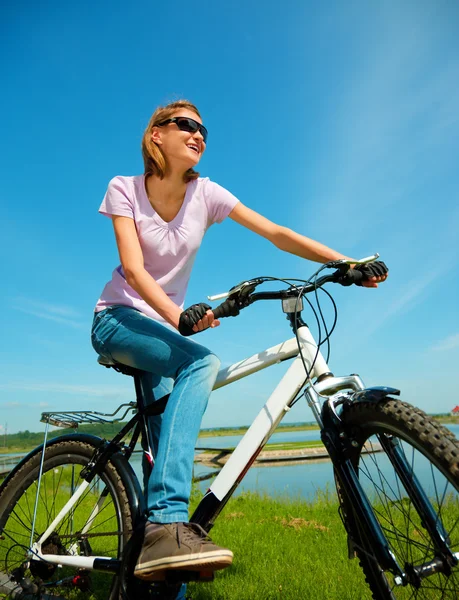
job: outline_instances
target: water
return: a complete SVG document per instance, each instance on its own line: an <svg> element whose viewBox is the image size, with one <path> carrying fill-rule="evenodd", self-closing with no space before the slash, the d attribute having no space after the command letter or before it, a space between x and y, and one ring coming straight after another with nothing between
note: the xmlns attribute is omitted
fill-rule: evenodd
<svg viewBox="0 0 459 600"><path fill-rule="evenodd" d="M316 430L297 431L285 432L281 431L273 434L268 443L280 443L304 441L319 440L320 438L320 432L317 428ZM234 448L238 443L242 439L243 435L234 435L230 436L224 436L202 437L199 438L197 444L197 448Z"/></svg>
<svg viewBox="0 0 459 600"><path fill-rule="evenodd" d="M332 466L330 460L320 460L299 464L295 463L272 466L253 466L248 472L234 494L238 495L244 491L254 491L271 495L287 495L291 497L300 497L304 499L313 499L319 491L333 491L335 487ZM320 439L319 430L311 431L282 432L276 433L270 438L270 442L284 442ZM197 447L220 448L230 448L236 444L243 436L223 436L219 437L203 438L198 439ZM420 461L416 466L416 471L421 480L429 481L429 463ZM195 468L195 477L219 471L196 463ZM211 484L212 478L198 483L200 490L204 493ZM459 438L459 424L451 424L446 426ZM135 470L140 474L140 457L137 464L133 464ZM378 460L389 460L382 455L378 455Z"/></svg>
<svg viewBox="0 0 459 600"><path fill-rule="evenodd" d="M1 461L4 457L5 458L9 460L13 458L21 457L25 455L24 451L19 453L8 453L0 454L0 459Z"/></svg>
<svg viewBox="0 0 459 600"><path fill-rule="evenodd" d="M300 464L296 463L273 466L253 466L246 475L236 491L235 495L239 494L244 491L255 491L272 495L286 495L308 499L312 499L318 491L334 490L333 470L329 460L318 460ZM306 431L282 432L274 433L269 442L276 443L316 440L320 439L318 430ZM198 439L197 447L216 448L230 448L236 446L243 436L221 436L202 438ZM136 453L132 458L131 463L140 481L142 481L141 454ZM195 476L200 476L215 473L219 470L196 463L195 468ZM428 470L428 465L418 464L416 471L420 477ZM201 491L205 492L213 479L208 479L198 484ZM459 424L451 424L446 426L459 438ZM16 455L0 455L11 460ZM379 459L385 458L378 454Z"/></svg>
<svg viewBox="0 0 459 600"><path fill-rule="evenodd" d="M4 454L0 454L0 476L4 477L20 460L24 455L24 453L6 453Z"/></svg>

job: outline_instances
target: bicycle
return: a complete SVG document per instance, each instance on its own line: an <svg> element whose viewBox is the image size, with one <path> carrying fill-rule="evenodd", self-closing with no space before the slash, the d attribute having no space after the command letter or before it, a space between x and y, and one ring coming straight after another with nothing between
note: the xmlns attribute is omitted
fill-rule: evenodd
<svg viewBox="0 0 459 600"><path fill-rule="evenodd" d="M459 443L451 432L418 409L397 399L400 391L389 387L366 388L358 375L334 376L320 350L327 344L337 321L328 332L317 293L328 283L354 284L360 273L349 269L349 261L334 261L322 266L308 281L260 277L243 282L224 294L208 298L225 301L213 311L216 317L229 316L260 300L280 300L295 337L220 371L215 389L282 361L294 360L190 518L208 531L286 413L304 396L321 430L321 438L333 464L341 518L348 537L348 558L358 557L374 600L403 600L411 598L456 599L459 591ZM138 532L145 519L143 492L128 460L139 440L151 467L154 461L146 417L163 411L168 397L155 400L145 382L145 373L121 364L98 359L103 365L134 377L136 402L123 405L110 415L88 411L43 413L42 420L47 424L44 444L31 452L14 469L0 487L0 590L14 598L85 598L103 586L97 572L111 574L109 599L136 597L174 598L182 582L212 579L213 573L177 571L163 572L164 581L146 584L131 577L140 541ZM88 434L74 433L47 440L49 424L76 427L81 423L123 420L129 411L136 413L110 442ZM303 298L310 303L319 325L319 339L316 343L302 316ZM257 287L270 281L282 281L289 287L275 291L256 291ZM306 295L314 293L319 307L318 315ZM334 268L333 273L318 277L324 268ZM357 262L363 264L377 259L377 255Z"/></svg>

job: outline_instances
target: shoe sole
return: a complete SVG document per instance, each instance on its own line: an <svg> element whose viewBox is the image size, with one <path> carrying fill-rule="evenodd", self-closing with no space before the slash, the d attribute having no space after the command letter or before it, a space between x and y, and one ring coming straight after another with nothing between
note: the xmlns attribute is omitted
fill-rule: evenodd
<svg viewBox="0 0 459 600"><path fill-rule="evenodd" d="M224 551L219 551L194 554L176 557L172 557L160 559L139 564L134 568L134 575L140 579L157 581L164 579L168 570L213 571L223 569L231 565L233 558L233 553L228 550Z"/></svg>

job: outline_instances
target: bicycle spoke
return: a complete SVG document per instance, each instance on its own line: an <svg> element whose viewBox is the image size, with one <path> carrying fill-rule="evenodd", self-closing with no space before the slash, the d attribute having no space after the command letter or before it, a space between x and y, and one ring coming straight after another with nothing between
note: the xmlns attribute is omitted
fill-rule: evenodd
<svg viewBox="0 0 459 600"><path fill-rule="evenodd" d="M67 532L71 526L72 512L76 512L79 507L84 503L87 498L92 492L96 484L95 480L91 487L87 488L83 494L78 500L76 504L72 508L72 510L67 513L62 521L60 526L61 530L67 527Z"/></svg>
<svg viewBox="0 0 459 600"><path fill-rule="evenodd" d="M62 476L63 470L64 469L60 469L59 472L59 476L58 485L54 487L54 469L53 472L53 503L51 508L52 514L54 519L56 515L55 506L57 498L57 491L59 488Z"/></svg>
<svg viewBox="0 0 459 600"><path fill-rule="evenodd" d="M0 551L1 560L0 569L9 582L15 580L10 576L14 570L20 568L15 575L36 584L40 589L34 596L75 600L86 600L98 598L118 599L118 576L108 573L89 572L84 575L86 589L80 589L75 576L83 571L77 567L47 563L45 555L96 556L120 559L125 541L125 525L130 532L132 525L131 509L116 469L111 463L84 488L76 503L65 512L42 544L43 559L35 552L30 549L30 533L35 515L34 532L34 542L38 541L67 504L84 480L80 474L94 455L94 448L82 441L64 439L47 450L42 463L40 455L34 455L24 464L22 474L9 482L7 508L0 513L0 526L3 536ZM38 468L43 463L43 470L39 487L37 476Z"/></svg>
<svg viewBox="0 0 459 600"><path fill-rule="evenodd" d="M383 571L373 553L374 540L366 538L365 530L358 523L352 506L343 493L342 502L344 515L348 517L348 526L363 568L375 597L402 600L456 600L459 596L459 569L455 566L450 574L441 563L442 555L437 549L436 537L430 534L432 526L445 531L450 551L455 553L459 547L459 483L454 458L459 450L459 445L452 436L446 438L432 419L412 406L391 399L378 405L369 402L353 405L343 410L344 421L360 444L350 451L355 469L386 541L398 564L408 577L404 585L395 585L395 574ZM383 435L397 450L399 458L396 462L389 452L378 452L377 439L385 449L385 439ZM437 573L429 573L429 565L438 562Z"/></svg>
<svg viewBox="0 0 459 600"><path fill-rule="evenodd" d="M373 484L374 488L380 498L380 495L383 491L373 479L366 464L365 465L365 470L360 469L360 472L364 474L371 483ZM399 513L405 518L406 516L406 512L402 510L401 504L397 501L392 501L392 506L394 506ZM393 521L391 519L387 519L379 510L378 513L382 518L386 519L389 523L393 525ZM420 534L428 541L427 537L420 530ZM416 524L410 520L413 527L417 529ZM385 511L389 514L390 514L390 511ZM377 508L373 507L376 512Z"/></svg>

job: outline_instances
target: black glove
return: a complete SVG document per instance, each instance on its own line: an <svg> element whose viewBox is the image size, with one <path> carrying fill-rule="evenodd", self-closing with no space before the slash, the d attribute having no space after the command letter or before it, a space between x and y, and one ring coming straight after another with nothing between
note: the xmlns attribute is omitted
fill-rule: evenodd
<svg viewBox="0 0 459 600"><path fill-rule="evenodd" d="M210 306L204 303L199 303L191 306L182 312L180 316L178 329L181 335L185 336L189 336L193 335L198 332L193 331L193 327L206 314L207 310L211 310Z"/></svg>
<svg viewBox="0 0 459 600"><path fill-rule="evenodd" d="M380 261L376 261L374 262L355 266L353 270L361 273L362 277L360 281L356 281L354 285L362 286L363 282L367 281L373 277L380 277L385 275L388 273L388 269L384 262Z"/></svg>

